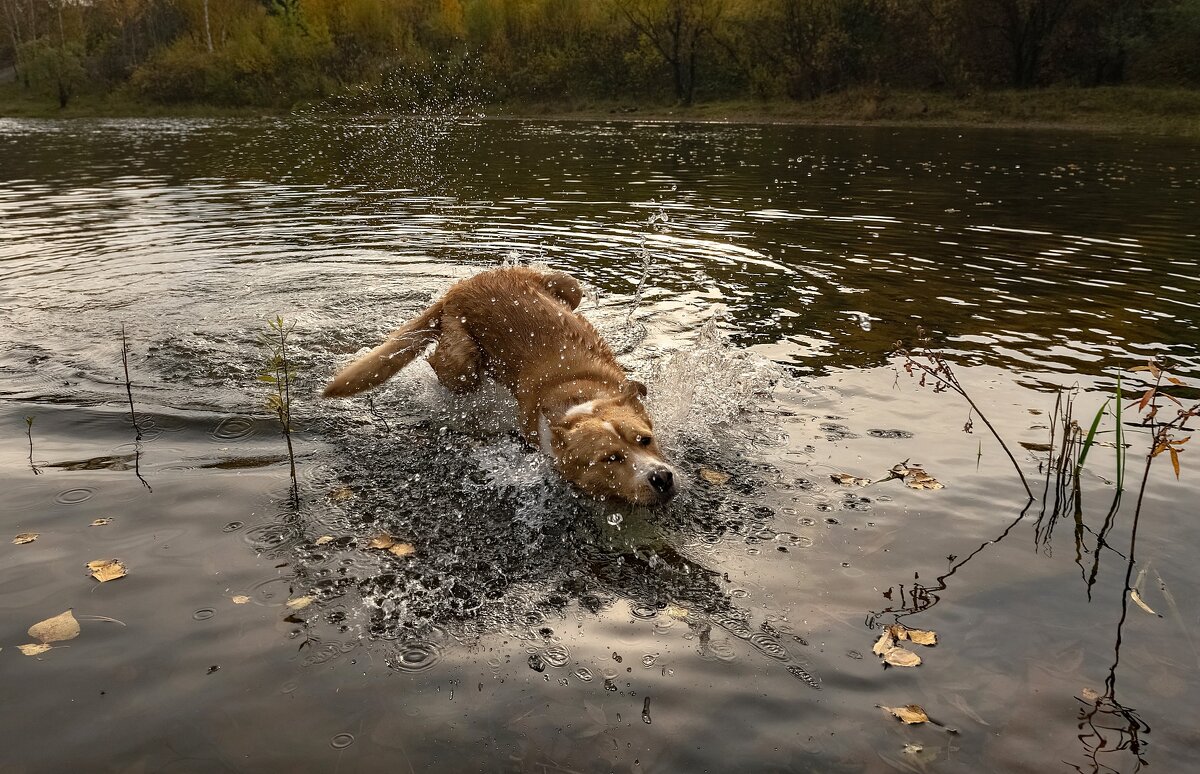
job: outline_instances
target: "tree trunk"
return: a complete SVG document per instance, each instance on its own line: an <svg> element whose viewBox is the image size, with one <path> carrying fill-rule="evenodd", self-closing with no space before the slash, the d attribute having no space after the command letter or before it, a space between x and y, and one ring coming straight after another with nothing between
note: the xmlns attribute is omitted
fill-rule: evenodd
<svg viewBox="0 0 1200 774"><path fill-rule="evenodd" d="M14 3L10 2L6 2L5 6L10 20L10 33L12 40L14 55L14 75L16 80L21 81L23 68L21 58L21 40L19 24L19 19L17 15L17 9Z"/></svg>
<svg viewBox="0 0 1200 774"><path fill-rule="evenodd" d="M203 5L206 40L208 53L213 53L214 49L212 39L211 29L209 15L209 0L204 0Z"/></svg>

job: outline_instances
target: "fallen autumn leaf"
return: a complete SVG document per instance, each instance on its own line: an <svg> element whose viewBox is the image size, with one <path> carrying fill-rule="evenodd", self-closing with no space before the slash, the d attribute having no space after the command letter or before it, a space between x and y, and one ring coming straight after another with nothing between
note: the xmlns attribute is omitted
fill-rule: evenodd
<svg viewBox="0 0 1200 774"><path fill-rule="evenodd" d="M890 665L900 667L914 667L918 666L922 663L922 659L917 654L900 647L892 647L883 654L883 660Z"/></svg>
<svg viewBox="0 0 1200 774"><path fill-rule="evenodd" d="M17 646L24 655L31 656L39 655L52 649L51 645L43 643L35 643Z"/></svg>
<svg viewBox="0 0 1200 774"><path fill-rule="evenodd" d="M123 563L117 559L111 559L107 560L96 560L88 563L87 566L91 573L93 578L102 583L118 579L127 576L127 569Z"/></svg>
<svg viewBox="0 0 1200 774"><path fill-rule="evenodd" d="M403 542L392 536L386 533L382 533L372 539L367 548L377 550L384 550L396 556L401 558L409 556L415 553L415 548L412 544Z"/></svg>
<svg viewBox="0 0 1200 774"><path fill-rule="evenodd" d="M39 533L22 533L17 535L12 539L12 543L16 545L21 545L30 543L34 541L39 537Z"/></svg>
<svg viewBox="0 0 1200 774"><path fill-rule="evenodd" d="M912 704L901 707L889 707L882 705L875 705L878 707L892 714L893 716L907 724L917 724L929 722L929 717L919 705Z"/></svg>
<svg viewBox="0 0 1200 774"><path fill-rule="evenodd" d="M63 641L73 639L80 634L80 625L70 609L58 615L36 623L27 630L29 636L44 643Z"/></svg>

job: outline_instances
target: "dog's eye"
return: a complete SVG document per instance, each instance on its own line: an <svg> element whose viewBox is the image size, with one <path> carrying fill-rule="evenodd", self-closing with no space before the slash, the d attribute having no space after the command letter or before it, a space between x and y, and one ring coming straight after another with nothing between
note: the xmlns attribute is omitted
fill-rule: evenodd
<svg viewBox="0 0 1200 774"><path fill-rule="evenodd" d="M636 439L637 443L642 446L649 446L653 440L653 436L645 436L639 435Z"/></svg>
<svg viewBox="0 0 1200 774"><path fill-rule="evenodd" d="M619 463L623 462L625 458L623 454L618 452L608 455L605 459L606 462L615 463Z"/></svg>

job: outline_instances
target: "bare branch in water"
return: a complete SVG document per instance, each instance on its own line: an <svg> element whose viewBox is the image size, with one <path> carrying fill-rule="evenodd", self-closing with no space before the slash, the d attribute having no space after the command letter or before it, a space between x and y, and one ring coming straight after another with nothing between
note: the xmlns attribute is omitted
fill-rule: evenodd
<svg viewBox="0 0 1200 774"><path fill-rule="evenodd" d="M915 353L904 346L902 341L896 342L896 354L901 355L905 358L904 368L912 376L916 370L922 372L921 385L925 384L926 375L936 381L934 392L951 390L967 401L971 409L985 425L996 439L1010 460L1031 502L1036 499L1014 455L999 433L959 381L953 370L940 351L933 348L923 329L917 328L919 350ZM923 363L918 357L923 358Z"/></svg>
<svg viewBox="0 0 1200 774"><path fill-rule="evenodd" d="M125 383L130 411L131 423L135 431L135 446L134 463L135 475L142 484L148 491L153 492L152 487L140 472L140 461L142 434L134 406L128 362L128 347L124 324L121 327L122 361L125 378Z"/></svg>
<svg viewBox="0 0 1200 774"><path fill-rule="evenodd" d="M29 463L34 475L38 475L42 472L35 463L33 457L33 452L32 427L34 420L34 416L26 416L25 419L27 426L27 435L29 442Z"/></svg>

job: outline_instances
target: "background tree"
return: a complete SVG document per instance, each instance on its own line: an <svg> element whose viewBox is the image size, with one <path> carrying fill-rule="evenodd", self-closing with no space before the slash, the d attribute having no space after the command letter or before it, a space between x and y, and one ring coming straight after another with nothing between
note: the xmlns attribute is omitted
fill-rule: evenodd
<svg viewBox="0 0 1200 774"><path fill-rule="evenodd" d="M694 99L696 84L697 63L707 37L711 36L724 14L725 4L720 0L616 0L617 7L628 22L659 53L671 72L675 97L680 104L691 105Z"/></svg>

